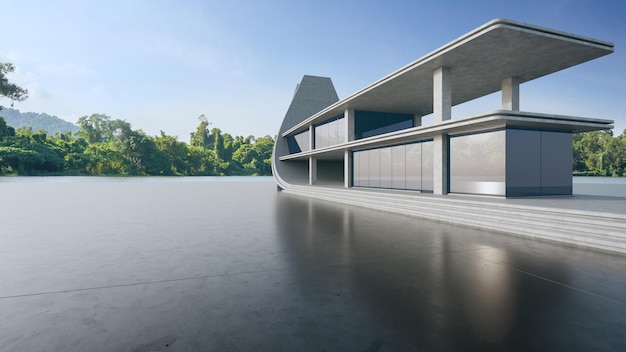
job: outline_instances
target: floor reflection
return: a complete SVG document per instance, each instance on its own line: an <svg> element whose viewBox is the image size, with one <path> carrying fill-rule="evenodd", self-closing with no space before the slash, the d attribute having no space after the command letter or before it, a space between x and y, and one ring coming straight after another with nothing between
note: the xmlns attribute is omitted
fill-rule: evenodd
<svg viewBox="0 0 626 352"><path fill-rule="evenodd" d="M571 321L572 316L583 320L586 307L607 304L567 288L571 278L568 265L549 260L549 249L556 245L545 244L547 257L544 262L525 255L525 247L534 243L526 239L430 222L407 217L282 194L277 200L277 226L284 250L293 254L293 276L315 277L317 284L349 296L342 309L361 311L393 333L377 340L381 346L392 345L394 349L463 350L520 350L571 347L571 331L577 332L574 350L599 347L585 324L609 325L615 322L624 327L624 319L612 322L598 321L601 317L586 318L585 323ZM551 278L552 282L519 269L523 267ZM622 337L617 343L626 343Z"/></svg>

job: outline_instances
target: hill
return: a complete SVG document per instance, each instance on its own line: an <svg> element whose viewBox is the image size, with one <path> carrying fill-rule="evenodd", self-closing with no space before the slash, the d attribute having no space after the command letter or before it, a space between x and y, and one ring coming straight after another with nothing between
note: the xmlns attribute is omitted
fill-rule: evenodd
<svg viewBox="0 0 626 352"><path fill-rule="evenodd" d="M45 113L26 112L22 113L19 110L6 107L3 107L0 111L0 116L3 117L7 125L14 127L16 129L22 127L31 127L33 131L44 130L50 135L54 135L56 133L61 133L69 131L73 133L80 129L74 124L64 120L56 116L49 115Z"/></svg>

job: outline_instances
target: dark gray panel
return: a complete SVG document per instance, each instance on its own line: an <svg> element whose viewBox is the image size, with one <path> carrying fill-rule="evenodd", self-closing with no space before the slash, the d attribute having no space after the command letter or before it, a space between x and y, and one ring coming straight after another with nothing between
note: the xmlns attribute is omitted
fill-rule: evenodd
<svg viewBox="0 0 626 352"><path fill-rule="evenodd" d="M343 161L317 160L317 183L321 185L343 185L344 169L344 165Z"/></svg>
<svg viewBox="0 0 626 352"><path fill-rule="evenodd" d="M541 131L507 129L506 132L506 196L511 197L541 195Z"/></svg>
<svg viewBox="0 0 626 352"><path fill-rule="evenodd" d="M572 161L573 157L572 146L572 137L571 133L555 132L541 131L541 179L542 195L572 195Z"/></svg>

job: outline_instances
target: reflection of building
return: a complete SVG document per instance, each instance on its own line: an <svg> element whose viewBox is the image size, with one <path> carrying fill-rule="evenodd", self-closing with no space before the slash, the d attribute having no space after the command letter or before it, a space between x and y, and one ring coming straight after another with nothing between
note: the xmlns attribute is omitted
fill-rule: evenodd
<svg viewBox="0 0 626 352"><path fill-rule="evenodd" d="M532 113L519 111L519 84L612 53L613 45L606 42L507 20L493 20L340 101L329 78L305 76L297 88L280 130L273 157L273 173L280 187L289 188L294 185L333 184L348 187L366 187L423 191L437 194L460 193L506 196L567 195L572 194L572 133L613 128L612 121L566 116ZM450 107L502 90L502 110L453 120ZM422 117L432 114L434 123L422 126Z"/></svg>

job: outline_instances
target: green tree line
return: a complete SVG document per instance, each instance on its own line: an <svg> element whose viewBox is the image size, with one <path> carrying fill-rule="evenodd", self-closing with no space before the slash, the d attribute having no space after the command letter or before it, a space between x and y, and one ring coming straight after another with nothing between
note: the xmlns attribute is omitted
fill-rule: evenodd
<svg viewBox="0 0 626 352"><path fill-rule="evenodd" d="M132 129L130 123L101 114L80 117L78 121L79 130L75 132L57 133L51 136L44 131L34 131L30 128L21 128L15 129L5 123L4 119L0 117L0 175L122 175L127 176L160 175L164 176L221 175L271 175L271 157L274 141L273 137L233 136L216 128L209 129L210 123L203 115L199 117L200 122L195 131L191 133L190 144L177 140L177 137L168 135L163 132L156 136L149 136L141 130Z"/></svg>
<svg viewBox="0 0 626 352"><path fill-rule="evenodd" d="M576 134L573 137L573 169L575 175L626 177L626 129L618 136L614 136L612 131L598 131Z"/></svg>

